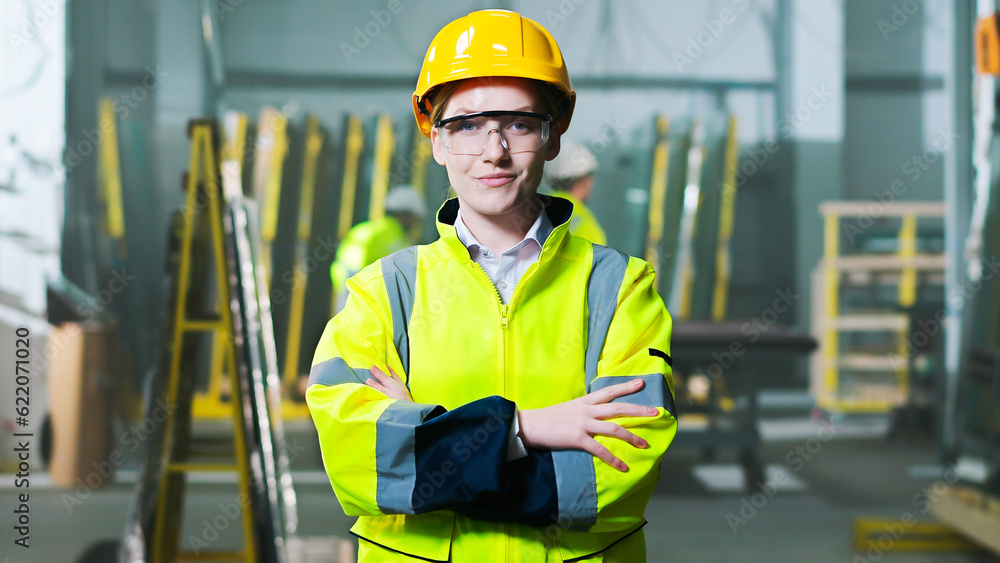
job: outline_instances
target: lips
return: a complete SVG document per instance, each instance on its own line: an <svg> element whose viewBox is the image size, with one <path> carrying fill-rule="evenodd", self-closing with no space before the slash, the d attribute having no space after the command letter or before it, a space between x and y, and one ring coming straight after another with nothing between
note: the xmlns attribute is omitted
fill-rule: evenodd
<svg viewBox="0 0 1000 563"><path fill-rule="evenodd" d="M516 176L512 175L504 175L498 174L496 175L490 175L476 178L478 182L489 187L498 187L506 184L513 180Z"/></svg>

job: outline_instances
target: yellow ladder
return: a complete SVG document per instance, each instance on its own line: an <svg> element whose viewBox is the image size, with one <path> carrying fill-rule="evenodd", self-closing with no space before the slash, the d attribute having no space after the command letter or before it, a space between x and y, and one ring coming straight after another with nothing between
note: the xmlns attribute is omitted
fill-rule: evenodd
<svg viewBox="0 0 1000 563"><path fill-rule="evenodd" d="M191 154L186 184L186 199L183 214L183 235L173 314L172 351L167 384L168 405L180 405L192 399L183 395L192 391L194 386L190 379L194 374L181 372L186 336L210 331L222 352L213 355L212 371L221 373L223 359L230 367L228 371L231 392L236 395L241 393L236 371L235 340L226 262L223 245L222 204L214 127L212 120L196 120L189 124L188 133L192 141ZM183 451L190 437L190 419L184 420L178 415L187 414L184 408L174 409L165 419L162 455L164 472L159 484L152 556L153 563L170 562L185 559L234 558L251 562L258 561L253 532L253 516L249 510L242 510L244 549L236 553L186 554L180 552L181 517L183 513L183 487L188 473L196 471L237 472L241 498L251 498L246 438L242 416L242 403L235 395L229 404L233 425L235 460L231 463L202 463L189 460ZM211 261L215 269L217 311L212 318L189 317L188 300L192 282L191 273L195 251L193 247L199 215L207 213L211 244Z"/></svg>
<svg viewBox="0 0 1000 563"><path fill-rule="evenodd" d="M340 210L338 221L338 240L342 240L353 225L355 200L358 186L358 173L360 165L360 159L364 146L364 134L361 119L358 115L350 115L347 120L344 171L342 183Z"/></svg>
<svg viewBox="0 0 1000 563"><path fill-rule="evenodd" d="M694 119L691 125L690 144L686 158L686 171L683 192L682 214L679 232L678 250L674 275L669 302L669 307L675 319L688 319L691 315L694 280L695 276L695 247L698 228L698 219L701 214L704 203L704 195L702 191L702 169L706 158L705 135L705 127L700 119Z"/></svg>
<svg viewBox="0 0 1000 563"><path fill-rule="evenodd" d="M227 397L233 387L226 382L227 372L233 369L233 365L227 363L225 339L217 335L213 339L208 388L204 393L196 392L193 401L192 411L195 419L210 419L223 420L233 415L231 402ZM226 115L223 140L220 155L223 191L226 191L227 177L233 185L230 191L241 191L241 182L232 181L234 174L237 178L242 176L248 123L246 115L239 112L231 112Z"/></svg>
<svg viewBox="0 0 1000 563"><path fill-rule="evenodd" d="M277 232L278 214L284 161L288 151L287 120L284 114L272 107L265 107L261 111L258 121L255 142L255 154L253 176L253 197L259 203L261 212L261 264L265 272L264 276L269 288L271 283L271 273L273 268L271 254L271 248Z"/></svg>
<svg viewBox="0 0 1000 563"><path fill-rule="evenodd" d="M659 114L656 119L656 133L657 141L654 151L650 190L650 203L648 211L648 219L649 229L646 248L646 261L652 264L657 275L661 275L662 251L661 246L665 225L664 215L668 181L669 159L669 119Z"/></svg>
<svg viewBox="0 0 1000 563"><path fill-rule="evenodd" d="M426 200L426 193L427 171L429 162L432 156L432 150L430 142L426 139L419 130L415 128L412 150L410 158L411 167L409 180L412 187ZM412 240L420 240L421 237L422 225L415 225L410 234Z"/></svg>
<svg viewBox="0 0 1000 563"><path fill-rule="evenodd" d="M395 136L391 119L387 114L380 114L376 125L374 155L369 211L369 220L381 219L385 214L385 199L389 190L391 161L395 147Z"/></svg>
<svg viewBox="0 0 1000 563"><path fill-rule="evenodd" d="M728 124L724 165L724 172L720 206L719 226L716 253L716 274L713 294L712 319L720 322L725 320L728 300L728 292L730 276L730 241L732 233L735 213L736 191L736 175L738 163L738 143L737 139L738 121L735 116L730 116Z"/></svg>
<svg viewBox="0 0 1000 563"><path fill-rule="evenodd" d="M312 231L312 218L317 180L317 169L320 153L325 139L318 118L311 116L307 119L305 148L296 241L289 317L285 351L284 383L286 390L284 397L293 397L302 395L297 388L300 379L299 364L301 349L302 330L308 275L307 262L310 238ZM294 418L309 418L309 414L304 402L285 400L282 405L282 416L287 419Z"/></svg>
<svg viewBox="0 0 1000 563"><path fill-rule="evenodd" d="M345 124L346 135L344 147L344 170L341 187L337 233L338 241L343 241L354 223L354 209L358 186L358 174L361 156L364 146L364 132L361 119L358 115L349 115ZM335 287L331 294L330 317L336 316L339 297Z"/></svg>

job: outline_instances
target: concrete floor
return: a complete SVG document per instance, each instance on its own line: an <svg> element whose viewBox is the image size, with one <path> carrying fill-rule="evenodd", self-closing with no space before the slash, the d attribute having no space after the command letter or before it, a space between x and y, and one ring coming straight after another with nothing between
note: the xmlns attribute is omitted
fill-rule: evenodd
<svg viewBox="0 0 1000 563"><path fill-rule="evenodd" d="M902 521L908 512L919 520L931 521L922 492L935 482L936 448L928 440L887 440L881 431L847 426L830 437L805 416L761 423L766 440L763 451L773 496L753 495L742 488L742 477L732 452L721 450L709 464L697 450L670 450L662 466L659 486L646 512L649 562L849 562L878 560L903 563L998 561L983 552L868 554L852 550L852 521L860 516ZM0 563L31 562L74 562L87 546L99 539L120 537L131 494L128 471L121 474L120 480L74 503L74 491L47 487L43 477L33 480L31 492L31 549L13 546L12 511L16 494L9 474L0 479ZM302 536L346 536L352 520L344 516L319 467L313 448L294 462ZM236 499L235 483L198 482L190 487L183 539L189 547L195 538L210 539L210 549L235 548L242 538L237 524L228 525L225 506ZM315 436L300 428L293 438L312 446ZM217 539L205 526L214 521L223 523Z"/></svg>

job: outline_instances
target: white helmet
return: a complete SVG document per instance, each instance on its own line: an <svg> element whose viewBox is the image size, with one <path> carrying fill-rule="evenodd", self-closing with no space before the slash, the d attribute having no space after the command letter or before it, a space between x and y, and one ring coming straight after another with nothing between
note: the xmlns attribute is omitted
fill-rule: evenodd
<svg viewBox="0 0 1000 563"><path fill-rule="evenodd" d="M388 193L385 200L385 207L387 212L394 213L410 213L422 219L426 214L426 206L423 198L420 193L411 186L407 185L400 185L391 189Z"/></svg>
<svg viewBox="0 0 1000 563"><path fill-rule="evenodd" d="M593 153L582 144L574 140L563 138L561 142L561 149L557 157L545 165L545 174L550 181L557 184L563 184L568 183L592 173L597 167L597 161Z"/></svg>

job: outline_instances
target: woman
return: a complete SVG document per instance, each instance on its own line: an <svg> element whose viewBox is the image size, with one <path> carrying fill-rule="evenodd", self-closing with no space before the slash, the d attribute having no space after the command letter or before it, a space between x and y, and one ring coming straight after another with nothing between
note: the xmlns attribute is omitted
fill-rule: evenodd
<svg viewBox="0 0 1000 563"><path fill-rule="evenodd" d="M368 267L348 281L349 296L345 309L330 321L316 351L306 398L317 428L327 473L345 513L360 516L351 532L359 537L359 561L645 561L642 514L657 481L659 461L676 432L669 355L671 320L654 288L652 268L645 262L567 234L573 206L565 200L536 194L545 162L559 154L559 137L569 124L576 99L557 44L542 26L511 11L478 11L444 26L429 47L413 98L415 119L430 139L436 161L445 166L457 197L444 203L437 216L440 239L430 245L406 248Z"/></svg>

